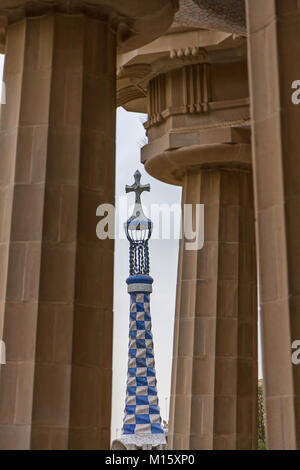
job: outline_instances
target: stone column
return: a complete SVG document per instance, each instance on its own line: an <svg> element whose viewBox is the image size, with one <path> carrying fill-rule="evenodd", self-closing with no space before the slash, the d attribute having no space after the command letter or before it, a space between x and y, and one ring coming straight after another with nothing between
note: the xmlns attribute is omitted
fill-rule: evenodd
<svg viewBox="0 0 300 470"><path fill-rule="evenodd" d="M155 364L151 314L150 309L150 295L152 291L153 278L148 275L137 274L128 276L127 283L130 296L130 312L128 358L128 369L126 387L126 396L122 434L120 441L129 449L141 448L145 450L158 449L163 450L166 446L166 440L163 428L158 398Z"/></svg>
<svg viewBox="0 0 300 470"><path fill-rule="evenodd" d="M26 19L8 27L4 76L7 90L7 103L2 109L0 143L1 149L1 290L3 337L7 347L7 365L1 368L0 385L0 448L39 449L110 448L110 424L112 328L113 242L99 242L96 236L96 208L101 202L114 203L115 75L116 36L107 18L53 14L48 16Z"/></svg>
<svg viewBox="0 0 300 470"><path fill-rule="evenodd" d="M264 387L266 402L268 449L300 449L300 366L292 364L292 343L300 338L300 252L299 248L300 232L299 216L300 204L300 166L299 162L300 146L299 136L300 116L300 108L292 103L292 83L300 77L300 64L296 58L300 52L299 32L300 20L299 2L294 1L266 0L263 4L255 0L251 0L247 2L247 16L249 35L249 65L253 127L253 159L255 178L256 215L258 224L257 236L259 260Z"/></svg>
<svg viewBox="0 0 300 470"><path fill-rule="evenodd" d="M205 223L204 246L200 251L185 251L185 241L181 241L178 277L172 383L169 446L174 449L257 449L257 326L256 273L252 183L252 175L248 168L221 167L187 168L183 185L183 204L204 204ZM236 155L244 153L250 158L250 147L246 145L232 145L228 151ZM210 150L206 155L215 158L224 152L224 145ZM201 156L201 146L197 149Z"/></svg>

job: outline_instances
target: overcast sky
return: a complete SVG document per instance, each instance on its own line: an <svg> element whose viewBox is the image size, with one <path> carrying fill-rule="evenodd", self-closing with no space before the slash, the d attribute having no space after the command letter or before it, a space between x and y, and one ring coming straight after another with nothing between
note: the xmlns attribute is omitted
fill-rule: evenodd
<svg viewBox="0 0 300 470"><path fill-rule="evenodd" d="M178 240L152 240L150 244L151 275L154 279L153 292L151 299L151 306L158 387L162 418L168 419L169 398L170 394L173 333L177 271L178 249ZM138 169L142 174L142 184L151 183L151 193L143 193L142 200L147 209L153 203L180 203L181 195L181 188L162 183L152 178L147 174L140 162L140 148L145 142L145 133L142 123L145 116L127 112L120 107L117 112L116 165L116 205L118 209L118 197L125 194L124 188L126 184L133 184L133 173ZM115 253L114 306L114 352L113 375L112 426L112 438L117 437L117 430L121 430L125 400L127 365L129 313L129 298L125 281L128 276L128 241L117 239ZM2 76L3 62L3 56L0 55L0 80ZM134 197L132 193L128 197L132 204Z"/></svg>

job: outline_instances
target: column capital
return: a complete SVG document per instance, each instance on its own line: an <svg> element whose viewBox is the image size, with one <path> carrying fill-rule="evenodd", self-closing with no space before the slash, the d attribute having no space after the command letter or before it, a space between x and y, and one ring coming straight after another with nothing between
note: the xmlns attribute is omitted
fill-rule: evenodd
<svg viewBox="0 0 300 470"><path fill-rule="evenodd" d="M196 25L188 27L180 23L181 19L176 17L167 34L144 46L129 52L119 51L117 62L117 106L123 106L127 111L149 113L149 121L147 128L159 123L150 109L151 97L157 89L161 93L160 87L154 82L163 76L165 81L169 81L168 88L178 86L170 80L172 71L185 70L188 77L189 70L198 65L204 69L208 65L207 70L199 71L198 76L201 81L206 79L208 86L210 78L207 74L210 65L217 69L218 64L231 63L246 63L247 58L246 39L241 36L227 32L206 30ZM158 110L163 120L175 111L181 113L185 110L174 109L165 103L165 107ZM217 108L224 100L215 99ZM206 94L203 98L209 98L209 89L206 89ZM233 73L236 80L240 77ZM239 106L245 104L249 103L238 103ZM182 94L178 89L177 93Z"/></svg>
<svg viewBox="0 0 300 470"><path fill-rule="evenodd" d="M142 2L139 0L94 0L93 2L84 0L75 0L71 2L66 0L0 0L0 52L4 52L5 48L5 36L6 24L17 22L27 17L32 17L44 15L55 12L67 14L83 14L97 18L103 17L107 19L111 22L113 28L118 32L119 46L120 51L124 52L134 49L152 41L163 34L168 28L172 22L174 14L178 7L178 0L151 0L151 2Z"/></svg>
<svg viewBox="0 0 300 470"><path fill-rule="evenodd" d="M188 169L199 168L228 168L232 167L247 170L251 169L251 152L250 137L251 133L250 126L243 126L239 127L230 127L216 128L203 130L196 135L198 142L194 144L190 141L190 145L180 145L176 140L176 135L171 134L162 138L160 142L155 141L149 144L142 149L142 161L148 173L152 176L160 180L169 184L182 185L184 180L184 175Z"/></svg>

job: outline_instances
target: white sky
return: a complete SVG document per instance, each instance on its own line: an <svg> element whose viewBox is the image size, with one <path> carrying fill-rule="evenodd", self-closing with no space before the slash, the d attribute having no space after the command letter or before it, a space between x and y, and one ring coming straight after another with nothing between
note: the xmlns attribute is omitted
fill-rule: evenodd
<svg viewBox="0 0 300 470"><path fill-rule="evenodd" d="M153 292L151 299L151 306L158 387L162 418L168 420L168 414L171 378L171 371L173 340L173 330L176 288L178 249L178 241L171 240L152 240L150 244L150 252L151 274L154 279ZM120 195L124 195L125 184L133 184L133 174L137 168L142 172L142 184L151 183L151 193L143 193L143 202L147 208L152 203L180 203L181 189L177 187L164 184L152 178L147 174L140 162L140 148L145 138L145 132L142 124L143 116L135 113L128 113L120 107L117 112L116 165L116 206ZM129 306L129 298L125 281L128 275L128 240L116 240L115 255L114 304L114 350L113 373L112 426L112 440L118 435L122 426L123 412L125 400L128 345ZM0 83L2 82L3 56L0 55ZM133 204L134 197L132 194L128 196Z"/></svg>

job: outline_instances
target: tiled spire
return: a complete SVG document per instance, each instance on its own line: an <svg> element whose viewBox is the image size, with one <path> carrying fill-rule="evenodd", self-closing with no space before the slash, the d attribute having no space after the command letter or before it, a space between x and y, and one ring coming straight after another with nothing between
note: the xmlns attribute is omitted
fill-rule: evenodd
<svg viewBox="0 0 300 470"><path fill-rule="evenodd" d="M149 275L149 262L148 241L151 237L152 223L145 215L142 208L140 198L142 191L150 191L150 185L144 186L140 185L141 174L137 171L134 176L135 181L134 185L125 187L127 192L134 191L136 195L136 202L133 214L125 225L126 234L130 244L130 275L127 282L130 299L129 346L125 410L122 434L120 441L127 448L138 448L149 449L155 447L162 448L166 446L165 434L161 424L161 419L158 401L152 330L151 326L150 299L153 280Z"/></svg>

